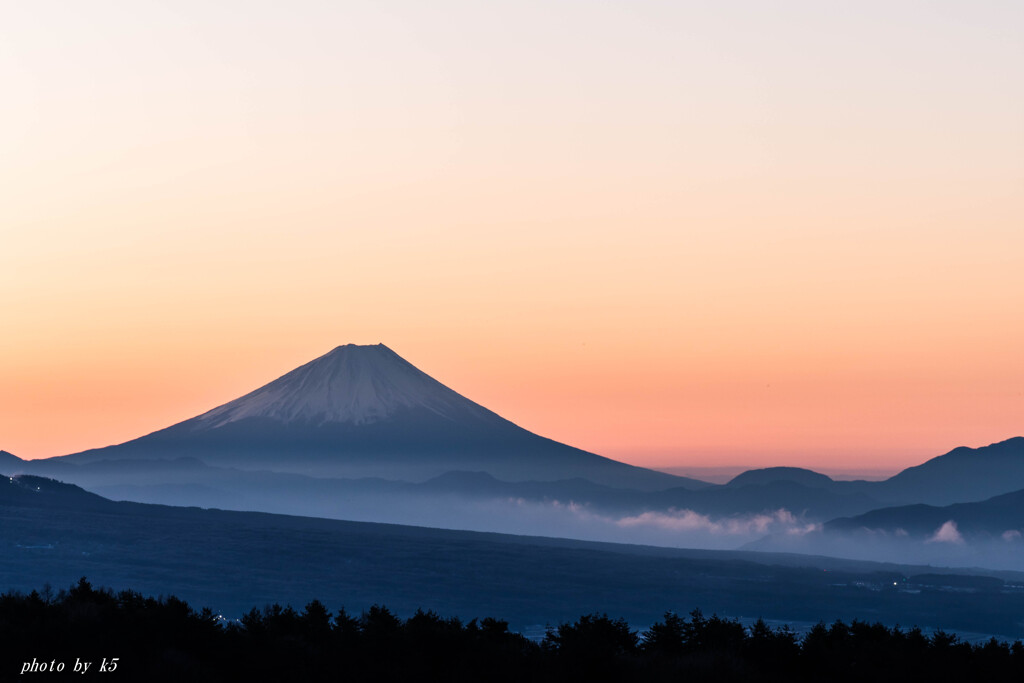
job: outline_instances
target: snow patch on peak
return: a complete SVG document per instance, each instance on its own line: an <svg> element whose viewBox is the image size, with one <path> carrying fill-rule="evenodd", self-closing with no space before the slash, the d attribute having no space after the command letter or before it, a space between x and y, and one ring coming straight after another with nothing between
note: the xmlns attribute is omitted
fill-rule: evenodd
<svg viewBox="0 0 1024 683"><path fill-rule="evenodd" d="M214 428L246 418L266 418L281 422L319 425L333 423L360 425L376 422L407 408L424 408L444 417L453 419L471 414L481 418L495 415L438 382L413 366L383 344L365 346L349 344L341 346L250 393L195 418L196 428Z"/></svg>

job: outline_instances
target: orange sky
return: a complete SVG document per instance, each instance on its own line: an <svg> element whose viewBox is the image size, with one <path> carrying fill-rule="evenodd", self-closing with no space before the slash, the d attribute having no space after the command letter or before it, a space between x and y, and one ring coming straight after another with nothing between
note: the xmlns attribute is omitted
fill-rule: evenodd
<svg viewBox="0 0 1024 683"><path fill-rule="evenodd" d="M24 3L0 7L0 79L7 104L0 113L0 447L23 457L45 457L128 440L224 403L343 343L384 343L435 378L530 430L609 456L651 466L802 465L826 470L899 469L961 445L977 446L1024 433L1024 88L1024 9L1011 3L858 3L845 8L817 2L637 3L294 3L283 5L184 2Z"/></svg>

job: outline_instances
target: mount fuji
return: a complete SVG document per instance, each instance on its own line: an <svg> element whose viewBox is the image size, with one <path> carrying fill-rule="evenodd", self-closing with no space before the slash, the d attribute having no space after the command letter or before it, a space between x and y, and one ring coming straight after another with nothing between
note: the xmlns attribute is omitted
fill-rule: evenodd
<svg viewBox="0 0 1024 683"><path fill-rule="evenodd" d="M420 481L451 471L480 471L508 481L551 481L580 477L604 485L644 490L654 490L705 485L700 482L625 464L533 434L453 391L413 366L383 344L363 346L350 344L342 346L241 397L188 420L125 443L51 459L55 463L82 464L127 460L137 466L146 461L190 458L215 467L296 473L319 477L380 477L395 480Z"/></svg>

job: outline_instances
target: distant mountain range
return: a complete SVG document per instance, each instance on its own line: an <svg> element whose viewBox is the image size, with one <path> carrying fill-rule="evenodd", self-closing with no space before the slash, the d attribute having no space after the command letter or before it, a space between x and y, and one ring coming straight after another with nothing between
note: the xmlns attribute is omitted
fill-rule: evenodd
<svg viewBox="0 0 1024 683"><path fill-rule="evenodd" d="M1004 493L1024 489L1024 437L1016 437L980 448L960 447L903 471L884 481L836 481L825 475L807 469L788 467L776 467L746 471L725 485L731 488L787 482L809 488L847 495L862 495L884 504L920 503L940 506L960 502L978 501Z"/></svg>
<svg viewBox="0 0 1024 683"><path fill-rule="evenodd" d="M947 523L956 524L947 531L952 535L953 527L961 538L986 537L1000 537L1009 533L1008 539L1019 539L1024 528L1024 490L997 496L983 501L939 506L918 504L877 509L860 515L832 520L825 525L825 530L848 532L862 530L932 537Z"/></svg>
<svg viewBox="0 0 1024 683"><path fill-rule="evenodd" d="M880 498L903 502L919 502L934 505L947 505L960 502L978 501L1007 492L1024 489L1024 437L1016 437L981 448L959 447L946 454L905 470L887 480L876 485Z"/></svg>
<svg viewBox="0 0 1024 683"><path fill-rule="evenodd" d="M618 541L634 531L649 542L686 544L693 541L687 533L730 534L738 528L799 535L781 540L802 552L824 537L863 528L926 535L952 519L966 533L1004 534L1024 527L1012 492L1024 491L1024 438L1019 437L981 448L959 448L882 481L839 481L805 468L774 467L744 472L723 486L628 465L535 435L437 382L384 346L343 345L244 396L180 423L126 443L45 460L25 461L0 450L0 472L35 474L74 483L111 498L146 502L503 531L600 537L599 528L612 529ZM554 513L573 520L561 528L550 522ZM655 526L662 531L656 542L640 533ZM785 520L783 533L773 529L770 519Z"/></svg>
<svg viewBox="0 0 1024 683"><path fill-rule="evenodd" d="M1024 594L1013 587L1024 580L1018 572L937 570L933 568L753 552L690 550L496 534L109 501L72 486L37 477L0 478L0 590L64 589L84 575L96 585L162 595L173 594L233 619L269 603L305 604L315 598L356 615L374 604L383 604L405 617L418 608L469 619L496 613L511 621L514 629L540 636L547 625L597 610L628 619L635 628L643 628L671 609L682 615L693 609L752 620L756 616L806 629L820 620L857 619L1021 637Z"/></svg>

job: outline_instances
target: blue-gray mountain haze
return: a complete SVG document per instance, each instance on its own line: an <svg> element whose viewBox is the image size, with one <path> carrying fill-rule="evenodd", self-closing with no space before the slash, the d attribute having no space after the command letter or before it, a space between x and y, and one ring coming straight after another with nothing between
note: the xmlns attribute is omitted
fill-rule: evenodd
<svg viewBox="0 0 1024 683"><path fill-rule="evenodd" d="M188 555L176 525L194 525L221 537L241 523L250 538L263 523L282 550L314 561L317 529L358 533L377 544L394 527L350 526L311 518L404 524L401 538L444 539L431 553L466 541L459 561L480 571L498 571L479 556L483 536L441 536L422 527L529 535L529 542L502 536L500 542L534 549L521 556L523 572L556 547L575 571L589 562L627 563L629 572L646 575L640 564L671 557L703 562L709 557L644 547L703 548L708 552L744 549L744 554L721 556L752 563L823 567L837 558L934 565L896 571L902 577L933 572L936 565L989 575L995 570L1024 570L1024 437L977 449L959 448L879 482L835 480L804 468L778 467L747 471L722 486L628 465L533 434L442 385L383 346L341 346L247 395L193 418L126 443L44 460L24 460L0 450L0 469L7 483L0 504L6 519L4 586L19 585L29 557L51 570L53 581L73 580L86 569L144 584L154 562L166 566L166 554L149 545L132 560L116 537L101 533L104 518L128 538L137 537L139 518L167 530L169 548ZM742 591L739 578L717 594L693 578L708 567L691 571L682 592L697 591L689 608L713 596L730 609L754 609L781 588L763 585L738 603L722 596ZM201 599L227 589L225 582L176 562L187 591ZM268 596L282 576L251 567L253 590L231 590L230 606ZM374 575L393 589L400 573L409 583L402 601L426 585L399 562L375 567ZM243 544L217 562L261 563L263 550ZM481 607L505 605L494 585L475 591ZM316 576L285 562L278 568L319 586ZM608 610L606 578L592 580L607 602L595 600L592 609ZM306 517L233 516L223 510L301 515ZM306 539L289 550L284 527ZM667 595L641 580L633 589ZM557 594L562 589L536 574L534 579ZM810 613L775 609L773 613L791 618ZM585 605L568 600L566 616ZM630 546L587 546L597 540ZM449 586L444 599L455 600L456 587ZM1017 632L1001 621L998 633ZM509 590L522 590L521 582L510 580ZM387 554L402 552L386 542ZM1011 585L1023 577L1004 575ZM538 609L533 617L555 616ZM329 553L331 562L349 562ZM434 571L420 562L417 571Z"/></svg>

